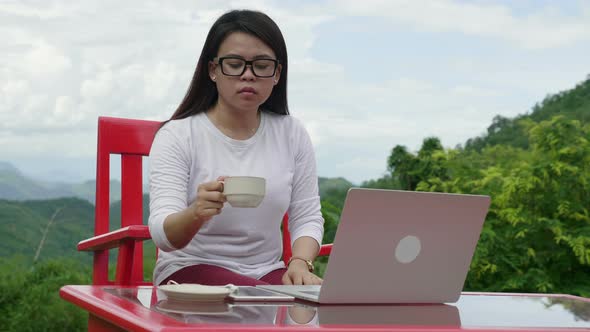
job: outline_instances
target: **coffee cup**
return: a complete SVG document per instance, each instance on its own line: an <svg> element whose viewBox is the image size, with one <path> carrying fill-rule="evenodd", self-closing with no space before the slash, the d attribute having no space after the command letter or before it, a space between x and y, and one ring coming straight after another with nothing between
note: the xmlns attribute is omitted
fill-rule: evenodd
<svg viewBox="0 0 590 332"><path fill-rule="evenodd" d="M249 176L231 176L225 178L223 182L223 192L227 199L227 200L232 207L249 208L254 208L259 206L265 196L266 186L266 178Z"/></svg>

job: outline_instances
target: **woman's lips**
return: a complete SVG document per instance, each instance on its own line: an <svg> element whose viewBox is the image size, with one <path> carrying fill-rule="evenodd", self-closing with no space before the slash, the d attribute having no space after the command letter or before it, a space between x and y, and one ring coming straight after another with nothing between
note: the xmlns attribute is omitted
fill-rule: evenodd
<svg viewBox="0 0 590 332"><path fill-rule="evenodd" d="M252 95L257 93L255 89L251 87L244 87L239 90L238 93L246 95Z"/></svg>

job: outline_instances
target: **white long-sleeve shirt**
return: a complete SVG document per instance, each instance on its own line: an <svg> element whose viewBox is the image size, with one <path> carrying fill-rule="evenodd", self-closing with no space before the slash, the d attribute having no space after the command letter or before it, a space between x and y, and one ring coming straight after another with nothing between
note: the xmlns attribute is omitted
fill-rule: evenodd
<svg viewBox="0 0 590 332"><path fill-rule="evenodd" d="M157 132L150 153L150 210L149 225L151 235L156 245L160 249L154 272L154 284L159 284L170 275L184 267L197 264L213 264L258 279L271 271L285 266L281 260L282 244L280 225L285 212L289 213L289 228L292 243L301 236L311 236L321 245L323 226L314 152L309 136L301 123L292 116L261 112L261 122L255 135L246 140L236 140L226 136L202 113L183 119L170 121ZM164 220L168 215L185 209L196 199L198 184L215 180L220 176L263 176L266 180L266 194L262 203L256 208L234 208L225 203L221 213L205 223L187 246L181 249L174 248L168 240L163 229Z"/></svg>

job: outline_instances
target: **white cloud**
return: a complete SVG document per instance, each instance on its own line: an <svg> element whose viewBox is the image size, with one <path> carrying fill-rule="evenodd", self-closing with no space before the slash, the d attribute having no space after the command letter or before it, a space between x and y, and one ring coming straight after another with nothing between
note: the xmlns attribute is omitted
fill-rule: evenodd
<svg viewBox="0 0 590 332"><path fill-rule="evenodd" d="M455 94L459 96L482 97L497 97L501 96L501 93L495 90L478 87L467 85L458 85L453 88L452 91Z"/></svg>
<svg viewBox="0 0 590 332"><path fill-rule="evenodd" d="M28 81L23 79L17 79L13 80L7 80L0 83L0 114L4 113L8 113L10 111L8 105L14 105L19 101L25 98L30 89Z"/></svg>
<svg viewBox="0 0 590 332"><path fill-rule="evenodd" d="M74 8L78 6L76 3L72 3L68 4L48 1L38 2L33 6L29 5L17 0L6 0L0 3L0 13L2 14L27 18L48 19L54 19L66 16L71 13Z"/></svg>
<svg viewBox="0 0 590 332"><path fill-rule="evenodd" d="M81 95L83 98L90 99L105 97L111 92L114 87L113 84L113 74L110 69L106 69L96 74L98 75L92 79L87 79L82 82L80 90Z"/></svg>
<svg viewBox="0 0 590 332"><path fill-rule="evenodd" d="M491 89L474 86L446 86L411 78L403 78L377 83L350 82L346 77L338 77L312 99L307 95L296 94L294 112L304 123L318 152L319 168L320 174L339 174L356 183L381 176L385 170L385 161L394 145L404 145L412 151L417 151L425 137L435 136L441 139L444 146L453 147L459 143L464 143L466 139L480 135L490 123L495 114L506 114L506 110L499 109L496 100L500 92ZM325 82L316 82L311 78L307 80L317 87L322 86ZM318 92L317 88L311 88L307 88ZM332 160L328 165L324 164L328 160Z"/></svg>
<svg viewBox="0 0 590 332"><path fill-rule="evenodd" d="M81 113L76 102L72 97L68 96L59 96L56 98L53 116L46 118L46 122L48 126L55 127L59 127L63 129L75 128L79 123L85 119L84 113Z"/></svg>
<svg viewBox="0 0 590 332"><path fill-rule="evenodd" d="M340 75L344 73L344 68L338 64L334 64L321 62L308 56L307 57L295 58L290 63L290 72L302 79L306 77L313 76L336 75Z"/></svg>
<svg viewBox="0 0 590 332"><path fill-rule="evenodd" d="M67 96L59 96L56 100L54 113L56 117L59 117L64 118L69 116L74 108L74 103L71 97Z"/></svg>
<svg viewBox="0 0 590 332"><path fill-rule="evenodd" d="M61 74L64 71L71 67L71 60L58 48L44 40L39 40L33 43L33 48L23 57L22 69L28 71L31 76L41 76Z"/></svg>
<svg viewBox="0 0 590 332"><path fill-rule="evenodd" d="M347 160L337 164L335 167L337 170L341 170L345 172L349 173L351 169L358 170L369 171L373 174L379 174L384 173L386 161L382 158L362 158L354 157L349 160ZM355 178L356 183L360 184L359 180ZM361 180L370 180L365 178L364 178Z"/></svg>
<svg viewBox="0 0 590 332"><path fill-rule="evenodd" d="M362 16L383 17L391 19L398 23L412 26L416 29L421 30L439 32L457 32L469 35L500 38L512 42L517 46L534 49L552 48L590 40L590 13L586 6L577 16L565 15L555 8L551 7L543 7L525 16L517 16L507 6L485 2L462 2L450 0L424 0L420 1L404 0L393 1L373 0L363 1L347 0L330 2L330 8L337 13L353 16Z"/></svg>
<svg viewBox="0 0 590 332"><path fill-rule="evenodd" d="M150 70L145 73L144 78L145 83L144 94L150 99L156 101L164 100L163 99L170 95L170 90L174 87L174 83L178 82L179 76L178 71L175 65L171 64L172 63L159 62Z"/></svg>
<svg viewBox="0 0 590 332"><path fill-rule="evenodd" d="M497 113L509 116L524 112L547 93L573 86L572 77L584 78L588 62L576 63L565 56L588 48L590 14L585 6L573 15L551 7L535 8L518 15L510 7L490 2L418 1L331 1L327 2L237 1L177 1L172 5L166 2L103 1L77 2L55 0L46 2L0 1L0 16L4 18L0 33L5 42L0 45L0 155L7 159L32 153L38 156L56 154L94 159L96 120L99 115L164 120L171 115L186 91L208 30L215 19L229 8L255 8L267 13L281 26L289 51L289 101L292 113L304 122L317 149L319 170L321 176L343 176L356 182L379 176L385 168L385 160L391 148L399 144L416 150L425 136L438 135L446 146L452 146L481 133ZM439 50L421 49L397 59L393 69L359 80L360 60L352 66L341 59L373 55L377 61L398 53L395 44L385 40L368 48L354 47L362 41L343 35L344 44L328 49L322 48L326 39L325 30L361 16L382 18L377 25L362 25L368 34L377 27L389 31L421 31L426 38L475 36L486 43L491 40L501 41L501 57L459 52L449 59L441 58ZM565 46L579 48L567 54L558 52ZM433 70L433 65L421 61L441 63ZM413 71L401 71L411 63ZM524 56L519 59L505 49Z"/></svg>

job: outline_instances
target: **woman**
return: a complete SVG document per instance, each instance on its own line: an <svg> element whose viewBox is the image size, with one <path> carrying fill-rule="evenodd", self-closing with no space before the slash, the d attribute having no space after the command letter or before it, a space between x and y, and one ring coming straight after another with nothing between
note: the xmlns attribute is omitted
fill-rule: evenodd
<svg viewBox="0 0 590 332"><path fill-rule="evenodd" d="M321 284L321 279L313 274L309 264L317 256L323 234L323 227L314 153L309 136L299 121L288 115L286 92L287 82L287 54L285 42L277 25L263 13L245 10L235 10L222 15L213 25L206 39L197 67L185 98L171 118L157 133L150 154L150 233L160 251L154 272L154 284L164 284L171 280L212 285L303 284ZM266 196L260 206L252 209L234 208L225 203L222 184L224 177L238 175L266 177ZM280 222L288 211L293 255L287 267L280 259L282 250Z"/></svg>

